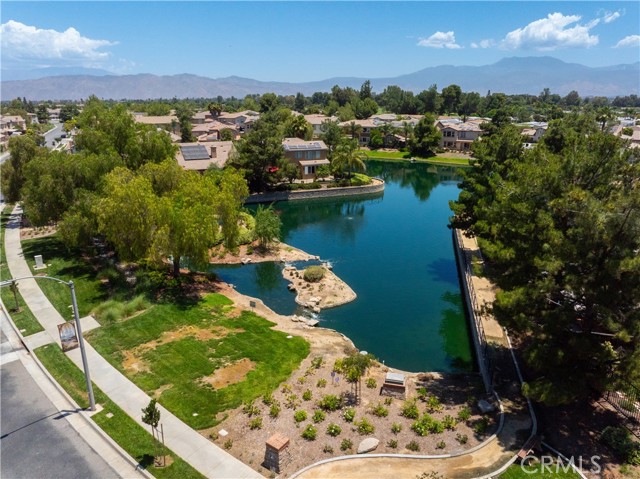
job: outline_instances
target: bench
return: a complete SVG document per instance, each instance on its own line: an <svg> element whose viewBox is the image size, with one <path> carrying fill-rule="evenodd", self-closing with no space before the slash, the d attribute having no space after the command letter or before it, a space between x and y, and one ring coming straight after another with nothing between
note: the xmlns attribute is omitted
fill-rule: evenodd
<svg viewBox="0 0 640 479"><path fill-rule="evenodd" d="M520 460L524 459L532 453L534 449L538 448L541 442L541 437L537 435L533 435L535 436L530 437L520 450L517 455Z"/></svg>

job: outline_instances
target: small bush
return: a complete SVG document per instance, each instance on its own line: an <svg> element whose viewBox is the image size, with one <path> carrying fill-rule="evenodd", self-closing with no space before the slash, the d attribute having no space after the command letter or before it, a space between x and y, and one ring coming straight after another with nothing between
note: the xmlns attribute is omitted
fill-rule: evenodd
<svg viewBox="0 0 640 479"><path fill-rule="evenodd" d="M343 412L343 417L345 421L350 423L354 420L356 412L354 408L348 408Z"/></svg>
<svg viewBox="0 0 640 479"><path fill-rule="evenodd" d="M312 398L312 394L311 390L307 389L308 390L305 390L302 396L302 399L305 401L310 401Z"/></svg>
<svg viewBox="0 0 640 479"><path fill-rule="evenodd" d="M341 432L341 427L334 423L332 423L327 426L327 431L326 429L327 434L333 437L334 437L338 436Z"/></svg>
<svg viewBox="0 0 640 479"><path fill-rule="evenodd" d="M445 429L452 430L456 428L457 424L456 419L449 415L447 415L442 419L442 423Z"/></svg>
<svg viewBox="0 0 640 479"><path fill-rule="evenodd" d="M416 452L420 450L420 445L414 440L413 440L407 444L406 447L407 449L411 451Z"/></svg>
<svg viewBox="0 0 640 479"><path fill-rule="evenodd" d="M377 383L375 379L376 378L368 378L366 381L366 387L370 389L374 389L377 387Z"/></svg>
<svg viewBox="0 0 640 479"><path fill-rule="evenodd" d="M439 434L444 432L444 427L443 423L435 419L426 412L421 419L415 421L410 428L420 436L426 436L429 434Z"/></svg>
<svg viewBox="0 0 640 479"><path fill-rule="evenodd" d="M264 405L270 406L272 405L274 400L273 396L274 395L270 392L263 394L262 401Z"/></svg>
<svg viewBox="0 0 640 479"><path fill-rule="evenodd" d="M311 424L308 424L305 428L301 434L301 437L307 440L312 441L316 439L317 435L317 428Z"/></svg>
<svg viewBox="0 0 640 479"><path fill-rule="evenodd" d="M618 457L625 462L631 465L637 466L640 465L640 443L633 441L629 432L626 428L609 426L604 429L601 435L601 441L611 448Z"/></svg>
<svg viewBox="0 0 640 479"><path fill-rule="evenodd" d="M398 445L398 441L394 439L387 441L387 447L394 449L396 449Z"/></svg>
<svg viewBox="0 0 640 479"><path fill-rule="evenodd" d="M339 358L335 360L332 370L333 372L340 373L343 371L344 367L344 358Z"/></svg>
<svg viewBox="0 0 640 479"><path fill-rule="evenodd" d="M377 417L387 417L389 412L387 408L385 407L380 403L379 403L371 409L371 414L372 414Z"/></svg>
<svg viewBox="0 0 640 479"><path fill-rule="evenodd" d="M228 450L232 448L233 444L233 441L231 439L227 439L229 440L225 441L223 445L224 449Z"/></svg>
<svg viewBox="0 0 640 479"><path fill-rule="evenodd" d="M445 449L446 445L447 444L443 441L438 441L440 442L436 443L436 449Z"/></svg>
<svg viewBox="0 0 640 479"><path fill-rule="evenodd" d="M473 427L474 432L477 434L482 435L480 434L485 434L489 426L490 422L490 418L487 416L483 416L480 420L476 421Z"/></svg>
<svg viewBox="0 0 640 479"><path fill-rule="evenodd" d="M251 421L249 423L249 427L251 430L260 429L262 428L262 417L258 417L251 419Z"/></svg>
<svg viewBox="0 0 640 479"><path fill-rule="evenodd" d="M357 421L353 423L356 427L357 432L361 435L369 435L374 433L375 431L375 426L369 422L366 418L362 418L359 422Z"/></svg>
<svg viewBox="0 0 640 479"><path fill-rule="evenodd" d="M292 394L287 397L285 404L285 408L286 407L290 409L296 409L300 404L300 402L296 394Z"/></svg>
<svg viewBox="0 0 640 479"><path fill-rule="evenodd" d="M336 411L342 407L342 399L335 395L329 394L331 395L325 395L318 403L318 407L326 411Z"/></svg>
<svg viewBox="0 0 640 479"><path fill-rule="evenodd" d="M353 442L349 439L343 439L341 443L340 449L344 452L344 451L351 450L353 447Z"/></svg>
<svg viewBox="0 0 640 479"><path fill-rule="evenodd" d="M316 385L318 388L322 388L326 387L327 383L326 379L323 378L318 380Z"/></svg>
<svg viewBox="0 0 640 479"><path fill-rule="evenodd" d="M441 410L443 407L441 403L438 398L432 395L427 398L426 403L426 407L429 412L433 412Z"/></svg>
<svg viewBox="0 0 640 479"><path fill-rule="evenodd" d="M311 366L315 369L320 369L324 361L322 357L319 356L312 359Z"/></svg>
<svg viewBox="0 0 640 479"><path fill-rule="evenodd" d="M325 420L326 416L325 412L321 410L315 410L312 419L314 423L319 423Z"/></svg>
<svg viewBox="0 0 640 479"><path fill-rule="evenodd" d="M387 397L384 399L384 403L386 406L390 406L392 404L393 400L393 398L391 397Z"/></svg>
<svg viewBox="0 0 640 479"><path fill-rule="evenodd" d="M270 417L275 418L279 416L281 409L279 402L275 402L271 405L269 413Z"/></svg>
<svg viewBox="0 0 640 479"><path fill-rule="evenodd" d="M418 398L422 401L426 401L429 396L427 389L424 387L422 387L417 390Z"/></svg>
<svg viewBox="0 0 640 479"><path fill-rule="evenodd" d="M305 421L307 418L307 412L303 410L297 410L294 414L294 420L297 424L298 423Z"/></svg>
<svg viewBox="0 0 640 479"><path fill-rule="evenodd" d="M292 388L291 385L287 384L284 384L281 389L281 392L285 394L291 393L292 392Z"/></svg>
<svg viewBox="0 0 640 479"><path fill-rule="evenodd" d="M395 434L397 434L401 432L403 428L401 424L397 423L393 423L391 427L391 431Z"/></svg>
<svg viewBox="0 0 640 479"><path fill-rule="evenodd" d="M306 381L306 377L304 376L302 376L298 378L297 382L300 384L304 384Z"/></svg>
<svg viewBox="0 0 640 479"><path fill-rule="evenodd" d="M332 454L334 451L332 446L327 444L326 443L323 447L323 452L328 454Z"/></svg>
<svg viewBox="0 0 640 479"><path fill-rule="evenodd" d="M253 404L253 401L252 403L248 403L244 405L242 410L244 414L245 414L250 417L256 415L258 415L260 412L259 408Z"/></svg>
<svg viewBox="0 0 640 479"><path fill-rule="evenodd" d="M462 445L466 444L468 441L468 437L465 433L464 435L459 433L457 433L455 438L456 440L457 441Z"/></svg>
<svg viewBox="0 0 640 479"><path fill-rule="evenodd" d="M464 406L458 413L457 417L459 421L464 422L468 422L471 417L471 410L468 406Z"/></svg>
<svg viewBox="0 0 640 479"><path fill-rule="evenodd" d="M309 266L304 270L303 277L305 281L312 283L319 282L324 276L326 271L324 267L320 266Z"/></svg>
<svg viewBox="0 0 640 479"><path fill-rule="evenodd" d="M404 402L402 407L401 414L403 416L410 419L417 419L419 416L419 411L415 400L408 400Z"/></svg>

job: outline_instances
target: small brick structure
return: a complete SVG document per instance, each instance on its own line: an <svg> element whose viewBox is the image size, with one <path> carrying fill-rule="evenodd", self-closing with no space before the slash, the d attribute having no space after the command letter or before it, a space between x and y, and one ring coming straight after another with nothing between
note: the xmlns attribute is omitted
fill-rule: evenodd
<svg viewBox="0 0 640 479"><path fill-rule="evenodd" d="M265 458L263 464L264 467L274 472L279 473L282 466L291 461L290 451L287 449L290 443L290 439L282 434L280 433L274 433L266 442Z"/></svg>
<svg viewBox="0 0 640 479"><path fill-rule="evenodd" d="M403 374L397 373L388 372L385 377L385 381L381 389L380 394L382 395L405 399L406 395L406 391L405 378Z"/></svg>

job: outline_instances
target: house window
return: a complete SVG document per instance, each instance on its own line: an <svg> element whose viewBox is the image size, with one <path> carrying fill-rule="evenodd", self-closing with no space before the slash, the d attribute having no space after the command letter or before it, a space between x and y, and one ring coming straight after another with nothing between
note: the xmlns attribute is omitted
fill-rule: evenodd
<svg viewBox="0 0 640 479"><path fill-rule="evenodd" d="M461 139L465 139L466 137L466 132L463 131L459 133L459 138Z"/></svg>
<svg viewBox="0 0 640 479"><path fill-rule="evenodd" d="M315 174L316 170L316 166L305 166L304 169L304 174L306 175L311 174Z"/></svg>
<svg viewBox="0 0 640 479"><path fill-rule="evenodd" d="M300 159L304 158L304 152L297 151L296 153L295 151L295 157L296 159Z"/></svg>
<svg viewBox="0 0 640 479"><path fill-rule="evenodd" d="M445 137L454 137L454 131L450 130L444 130L443 135Z"/></svg>

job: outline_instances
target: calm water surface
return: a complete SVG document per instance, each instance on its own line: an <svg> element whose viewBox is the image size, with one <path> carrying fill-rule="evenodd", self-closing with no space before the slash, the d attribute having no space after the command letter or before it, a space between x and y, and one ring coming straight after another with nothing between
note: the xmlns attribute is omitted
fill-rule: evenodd
<svg viewBox="0 0 640 479"><path fill-rule="evenodd" d="M274 208L280 213L283 224L283 241L331 262L337 275L352 287L359 297L353 302L336 308L323 310L319 317L322 326L335 329L350 337L358 348L370 352L390 366L409 371L467 371L473 369L470 338L463 307L450 230L446 227L450 213L448 201L457 198L459 191L453 169L426 165L368 161L368 173L386 180L384 196L347 199L314 200L277 203ZM214 271L224 280L234 284L241 293L259 297L270 307L281 314L300 312L281 274L282 265L275 263L263 263L243 266L215 267Z"/></svg>

